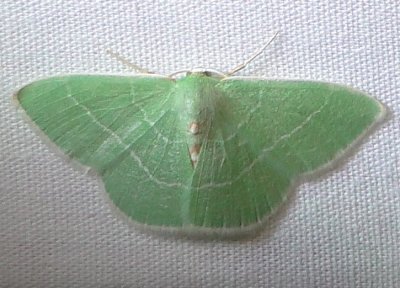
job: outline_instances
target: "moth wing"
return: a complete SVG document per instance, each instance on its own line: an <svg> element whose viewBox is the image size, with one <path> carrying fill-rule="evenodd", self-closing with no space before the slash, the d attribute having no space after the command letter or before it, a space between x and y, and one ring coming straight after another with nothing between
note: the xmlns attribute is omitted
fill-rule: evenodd
<svg viewBox="0 0 400 288"><path fill-rule="evenodd" d="M216 138L203 144L202 153L193 178L191 198L189 202L188 214L192 222L199 226L227 228L238 228L259 223L277 207L285 199L292 184L300 175L313 172L328 166L383 116L384 112L383 106L377 101L363 93L344 86L326 83L301 81L279 81L233 78L229 78L220 82L218 88L224 93L219 118L213 129L220 131Z"/></svg>
<svg viewBox="0 0 400 288"><path fill-rule="evenodd" d="M181 193L192 169L183 133L177 129L178 113L174 107L174 81L168 78L152 77L135 77L84 75L75 75L63 77L55 77L38 81L26 86L19 91L16 96L20 104L35 125L68 156L97 171L102 178L107 192L114 204L130 217L140 222L161 225L180 225L181 217L179 206Z"/></svg>

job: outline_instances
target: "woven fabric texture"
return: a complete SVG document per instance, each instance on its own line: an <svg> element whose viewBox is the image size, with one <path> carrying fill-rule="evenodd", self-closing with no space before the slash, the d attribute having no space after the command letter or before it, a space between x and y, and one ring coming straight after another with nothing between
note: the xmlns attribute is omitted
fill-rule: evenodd
<svg viewBox="0 0 400 288"><path fill-rule="evenodd" d="M400 7L397 0L361 1L356 0L280 1L69 1L55 0L39 1L7 0L1 3L0 18L0 282L2 287L400 287ZM227 71L241 62L263 44L278 29L281 33L271 46L238 75L319 80L346 84L367 92L383 102L390 110L390 118L360 146L357 152L337 169L299 187L280 210L266 225L260 236L244 241L199 241L161 237L135 229L119 218L107 203L98 180L76 169L57 155L33 132L14 107L10 96L22 86L41 77L74 73L130 73L129 69L105 53L108 48L118 52L139 65L164 74L185 68L204 67Z"/></svg>

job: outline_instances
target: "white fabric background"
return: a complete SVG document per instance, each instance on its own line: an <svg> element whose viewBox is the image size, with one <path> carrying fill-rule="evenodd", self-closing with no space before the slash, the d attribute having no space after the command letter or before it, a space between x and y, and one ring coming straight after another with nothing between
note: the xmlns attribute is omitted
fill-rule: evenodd
<svg viewBox="0 0 400 288"><path fill-rule="evenodd" d="M5 0L0 5L0 285L10 287L400 287L400 120L400 7L397 0L353 1L196 1L69 1L53 0L43 1ZM161 73L168 73L179 69L200 66L226 71L245 59L278 29L282 32L276 41L255 61L239 74L281 78L298 78L329 81L346 84L366 91L386 104L391 110L391 118L363 143L356 154L337 169L314 181L301 185L258 237L245 241L198 241L160 237L133 228L117 217L103 197L102 190L96 180L75 169L50 150L20 117L11 102L11 96L19 87L40 77L70 73L115 73L128 72L127 68L108 56L104 51L110 47L140 65Z"/></svg>

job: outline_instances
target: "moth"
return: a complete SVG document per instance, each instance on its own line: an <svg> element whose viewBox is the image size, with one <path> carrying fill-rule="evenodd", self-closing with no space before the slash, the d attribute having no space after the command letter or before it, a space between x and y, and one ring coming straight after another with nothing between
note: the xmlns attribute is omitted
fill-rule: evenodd
<svg viewBox="0 0 400 288"><path fill-rule="evenodd" d="M133 76L95 75L76 75L53 77L31 83L18 91L15 97L34 125L65 154L98 174L111 201L124 215L143 226L156 229L205 234L232 235L251 232L265 222L267 218L286 198L288 193L301 179L328 167L378 122L386 111L381 103L364 93L345 86L324 82L276 80L231 76L248 65L272 40L245 62L228 73L207 69L196 69L167 76L144 73Z"/></svg>

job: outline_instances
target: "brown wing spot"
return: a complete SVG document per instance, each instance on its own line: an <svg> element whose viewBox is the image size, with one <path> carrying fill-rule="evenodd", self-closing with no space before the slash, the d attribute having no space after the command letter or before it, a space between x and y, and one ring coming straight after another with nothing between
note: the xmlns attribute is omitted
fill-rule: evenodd
<svg viewBox="0 0 400 288"><path fill-rule="evenodd" d="M201 148L201 145L199 144L195 144L190 147L189 152L191 160L193 167L195 167L198 161Z"/></svg>
<svg viewBox="0 0 400 288"><path fill-rule="evenodd" d="M197 135L199 132L199 124L196 122L192 122L189 126L189 132L194 135Z"/></svg>

